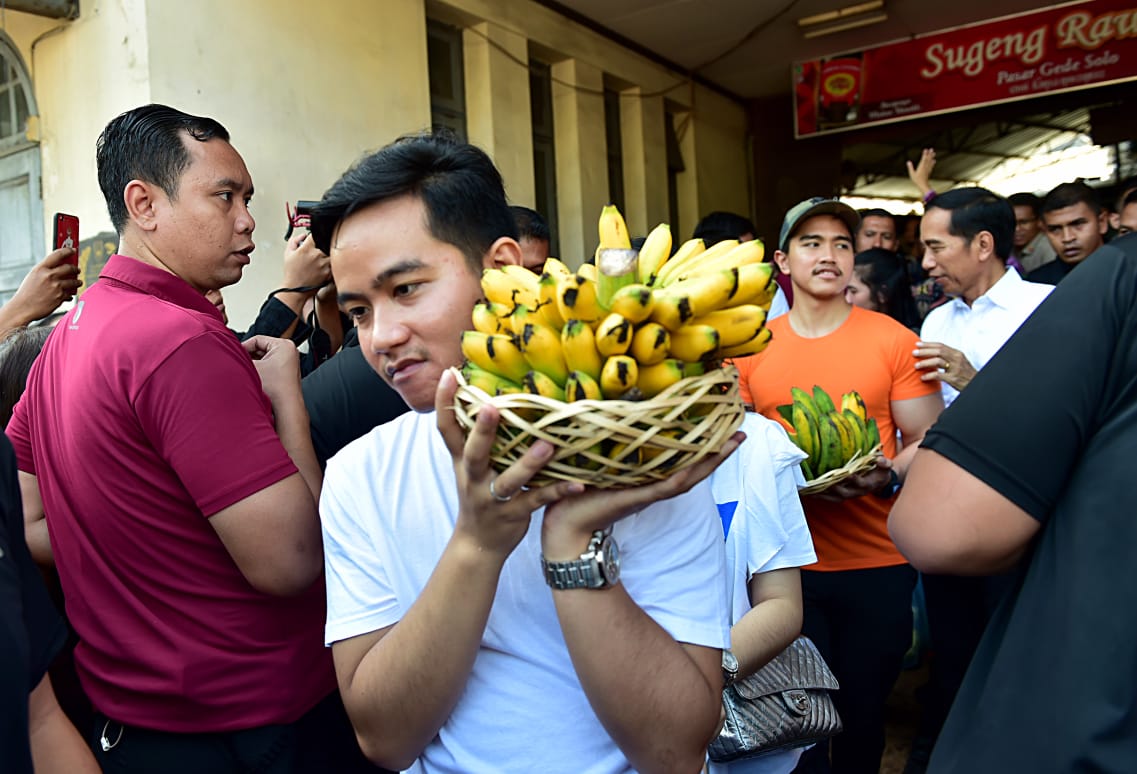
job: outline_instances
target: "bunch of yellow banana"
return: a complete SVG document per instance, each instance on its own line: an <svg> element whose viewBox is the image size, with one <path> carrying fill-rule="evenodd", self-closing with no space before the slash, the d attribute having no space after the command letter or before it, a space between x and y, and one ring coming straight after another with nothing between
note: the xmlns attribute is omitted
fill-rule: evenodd
<svg viewBox="0 0 1137 774"><path fill-rule="evenodd" d="M687 376L700 374L723 359L761 352L771 339L764 320L775 289L771 264L762 263L762 243L721 243L705 251L701 240L689 240L671 257L672 240L669 225L661 224L650 232L638 254L631 249L626 224L616 207L608 206L601 213L596 265L585 265L575 272L557 258L548 258L540 274L515 266L485 270L482 280L484 299L472 310L473 331L467 331L462 342L468 380L494 394L527 391L563 400L651 398Z"/></svg>
<svg viewBox="0 0 1137 774"><path fill-rule="evenodd" d="M812 393L797 387L791 389L792 404L777 406L777 411L790 427L789 435L796 445L810 457L800 463L806 479L812 480L832 470L842 467L855 458L868 454L881 443L876 419L867 417L865 404L859 393L854 391L843 394L839 410L828 394L819 386L815 385Z"/></svg>

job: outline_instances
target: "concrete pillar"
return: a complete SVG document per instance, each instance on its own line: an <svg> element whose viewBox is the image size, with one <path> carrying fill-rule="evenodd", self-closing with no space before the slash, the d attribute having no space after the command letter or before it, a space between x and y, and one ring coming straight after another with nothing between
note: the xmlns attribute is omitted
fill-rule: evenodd
<svg viewBox="0 0 1137 774"><path fill-rule="evenodd" d="M685 170L677 175L676 183L679 217L679 224L672 224L673 240L677 242L690 238L701 216L699 194L699 171L696 138L697 127L694 112L689 111L672 113Z"/></svg>
<svg viewBox="0 0 1137 774"><path fill-rule="evenodd" d="M608 202L607 163L603 95L603 75L600 69L580 61L571 59L553 64L551 68L556 159L559 232L561 259L573 267L593 254L598 242L597 223L601 209Z"/></svg>
<svg viewBox="0 0 1137 774"><path fill-rule="evenodd" d="M659 96L643 96L643 89L636 87L624 90L620 94L620 105L625 198L625 218L632 234L645 234L656 225L669 220L668 212L666 146L664 127L665 115L663 98Z"/></svg>
<svg viewBox="0 0 1137 774"><path fill-rule="evenodd" d="M468 137L471 143L479 146L491 156L502 174L510 202L532 207L535 200L531 118L528 69L520 63L528 63L528 45L525 37L489 22L484 22L464 30L463 39Z"/></svg>

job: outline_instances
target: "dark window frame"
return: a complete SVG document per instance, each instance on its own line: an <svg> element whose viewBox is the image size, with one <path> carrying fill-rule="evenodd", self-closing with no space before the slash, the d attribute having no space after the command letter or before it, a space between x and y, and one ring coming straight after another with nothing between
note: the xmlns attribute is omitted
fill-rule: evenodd
<svg viewBox="0 0 1137 774"><path fill-rule="evenodd" d="M464 53L462 30L428 18L427 23L428 76L430 92L431 124L433 130L446 129L463 142L468 141L466 98L465 92Z"/></svg>

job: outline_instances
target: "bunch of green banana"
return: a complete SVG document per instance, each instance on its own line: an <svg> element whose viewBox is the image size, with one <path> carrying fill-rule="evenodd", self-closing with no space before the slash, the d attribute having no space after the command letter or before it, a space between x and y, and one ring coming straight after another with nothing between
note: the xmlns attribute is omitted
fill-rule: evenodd
<svg viewBox="0 0 1137 774"><path fill-rule="evenodd" d="M809 456L801 464L806 480L812 480L828 472L842 467L855 458L871 453L881 442L876 420L867 416L865 404L859 393L854 391L843 394L839 409L822 387L814 385L812 393L797 387L791 389L792 404L777 406L777 411L789 426L789 436L799 448Z"/></svg>

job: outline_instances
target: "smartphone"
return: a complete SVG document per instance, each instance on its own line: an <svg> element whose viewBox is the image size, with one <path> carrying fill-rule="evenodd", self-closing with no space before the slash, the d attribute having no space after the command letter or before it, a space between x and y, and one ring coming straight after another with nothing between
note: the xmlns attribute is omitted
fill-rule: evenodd
<svg viewBox="0 0 1137 774"><path fill-rule="evenodd" d="M79 227L79 220L77 216L57 212L54 216L53 227L53 251L67 246L77 250L68 261L74 265L78 265Z"/></svg>

